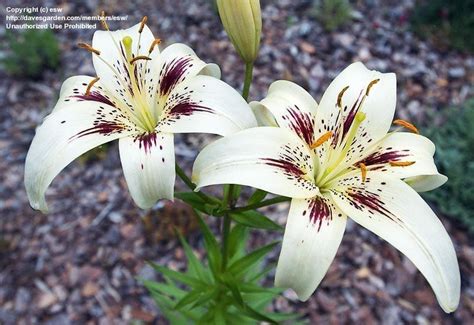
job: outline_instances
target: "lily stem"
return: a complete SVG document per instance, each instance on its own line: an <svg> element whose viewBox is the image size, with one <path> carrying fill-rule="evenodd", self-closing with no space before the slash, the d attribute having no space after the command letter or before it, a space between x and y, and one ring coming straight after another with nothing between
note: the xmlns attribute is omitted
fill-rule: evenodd
<svg viewBox="0 0 474 325"><path fill-rule="evenodd" d="M225 213L223 218L222 235L222 270L226 269L228 260L228 256L229 236L232 222L229 212ZM253 77L253 62L246 62L245 67L245 71L244 84L242 93L242 97L247 101L249 96L249 93ZM224 185L224 198L222 202L222 207L232 211L235 203L234 192L235 185L231 184L229 185Z"/></svg>
<svg viewBox="0 0 474 325"><path fill-rule="evenodd" d="M254 65L253 62L250 62L245 64L245 76L243 89L242 93L242 97L246 100L248 100L250 88L252 82L253 74L253 69Z"/></svg>
<svg viewBox="0 0 474 325"><path fill-rule="evenodd" d="M263 207L267 206L284 202L287 202L291 200L291 198L281 196L277 196L277 197L261 201L261 202L256 203L241 207L239 207L232 209L232 212L242 212L250 210L254 210Z"/></svg>
<svg viewBox="0 0 474 325"><path fill-rule="evenodd" d="M191 191L195 190L196 186L186 174L180 166L176 163L175 166L176 173L180 178L188 187ZM220 200L216 198L206 195L200 191L195 193L205 201L212 204L213 203L220 203Z"/></svg>

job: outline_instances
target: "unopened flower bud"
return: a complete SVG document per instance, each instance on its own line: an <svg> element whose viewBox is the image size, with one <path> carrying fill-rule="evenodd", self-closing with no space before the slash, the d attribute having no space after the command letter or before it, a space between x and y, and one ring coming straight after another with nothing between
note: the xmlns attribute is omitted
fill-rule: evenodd
<svg viewBox="0 0 474 325"><path fill-rule="evenodd" d="M262 27L261 11L260 6L260 0L217 0L218 11L225 29L231 41L242 59L247 63L254 62L258 54L260 43L260 39Z"/></svg>

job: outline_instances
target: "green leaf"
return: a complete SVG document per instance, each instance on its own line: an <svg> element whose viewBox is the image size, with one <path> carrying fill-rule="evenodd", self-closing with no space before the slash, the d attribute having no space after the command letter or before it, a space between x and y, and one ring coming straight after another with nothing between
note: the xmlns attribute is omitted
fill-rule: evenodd
<svg viewBox="0 0 474 325"><path fill-rule="evenodd" d="M176 192L175 197L183 201L195 209L210 215L214 215L216 211L220 208L218 204L210 204L206 202L203 198L196 193L194 192Z"/></svg>
<svg viewBox="0 0 474 325"><path fill-rule="evenodd" d="M150 291L157 291L161 293L172 297L176 299L179 299L183 297L186 293L187 292L181 289L180 289L174 285L171 285L157 282L148 280L140 280L142 281L144 286Z"/></svg>
<svg viewBox="0 0 474 325"><path fill-rule="evenodd" d="M239 258L245 255L245 247L247 242L248 234L247 228L243 225L237 224L232 229L229 235L228 242L229 248L228 252L229 252L230 261L233 258Z"/></svg>
<svg viewBox="0 0 474 325"><path fill-rule="evenodd" d="M246 204L249 205L261 202L267 195L268 194L267 192L260 189L257 189L251 196Z"/></svg>
<svg viewBox="0 0 474 325"><path fill-rule="evenodd" d="M190 304L194 303L198 300L202 293L202 291L198 290L193 290L186 294L183 298L178 301L174 308L174 309L179 310L180 310L189 305Z"/></svg>
<svg viewBox="0 0 474 325"><path fill-rule="evenodd" d="M231 212L230 215L233 220L238 223L252 228L263 229L270 230L283 231L283 227L282 227L264 215L254 210L238 212Z"/></svg>
<svg viewBox="0 0 474 325"><path fill-rule="evenodd" d="M207 286L207 284L198 279L182 273L177 271L172 270L152 262L148 262L156 271L176 281L182 282L182 283L194 288L202 288Z"/></svg>
<svg viewBox="0 0 474 325"><path fill-rule="evenodd" d="M198 219L198 222L202 232L204 239L204 243L208 256L209 266L215 278L217 278L220 273L220 270L222 258L219 246L214 236L207 225L204 221L200 213L194 209L194 213L195 212Z"/></svg>
<svg viewBox="0 0 474 325"><path fill-rule="evenodd" d="M233 187L233 191L232 196L234 200L237 200L240 196L242 188L242 186L238 185L234 185Z"/></svg>
<svg viewBox="0 0 474 325"><path fill-rule="evenodd" d="M188 267L192 274L194 274L201 280L208 283L212 280L208 271L201 263L198 259L194 253L192 249L184 238L181 233L177 232L180 241L184 249L184 251L188 261Z"/></svg>
<svg viewBox="0 0 474 325"><path fill-rule="evenodd" d="M249 269L257 263L269 252L280 242L275 242L260 248L245 256L231 264L229 268L228 267L228 272L232 273L236 278L242 275Z"/></svg>

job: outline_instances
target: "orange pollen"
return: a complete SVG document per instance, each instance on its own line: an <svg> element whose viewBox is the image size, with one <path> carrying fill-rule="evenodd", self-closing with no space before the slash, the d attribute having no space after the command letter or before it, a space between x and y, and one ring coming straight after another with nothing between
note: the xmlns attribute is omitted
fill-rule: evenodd
<svg viewBox="0 0 474 325"><path fill-rule="evenodd" d="M320 146L325 142L330 139L333 134L333 132L332 131L328 131L317 139L314 143L310 145L310 149L314 149Z"/></svg>
<svg viewBox="0 0 474 325"><path fill-rule="evenodd" d="M364 95L368 96L371 88L381 80L379 79L375 79L373 80L368 84L366 92L366 94Z"/></svg>
<svg viewBox="0 0 474 325"><path fill-rule="evenodd" d="M394 167L405 167L410 166L416 163L414 162L416 161L390 161L390 165Z"/></svg>
<svg viewBox="0 0 474 325"><path fill-rule="evenodd" d="M398 125L404 127L409 130L417 134L419 134L419 132L417 128L414 125L407 121L400 119L398 119L393 121L393 124Z"/></svg>
<svg viewBox="0 0 474 325"><path fill-rule="evenodd" d="M105 11L102 11L100 16L101 16L100 22L104 29L108 31L109 29L108 25L105 18L106 17L105 15Z"/></svg>
<svg viewBox="0 0 474 325"><path fill-rule="evenodd" d="M143 30L148 18L146 17L148 16L144 16L141 21L141 24L138 32L141 33Z"/></svg>
<svg viewBox="0 0 474 325"><path fill-rule="evenodd" d="M362 181L365 182L367 173L367 168L365 164L361 162L360 164L359 162L359 166L361 170Z"/></svg>
<svg viewBox="0 0 474 325"><path fill-rule="evenodd" d="M100 80L100 79L101 78L97 77L92 80L91 80L86 89L85 95L88 96L90 93L90 91L93 86L96 82Z"/></svg>
<svg viewBox="0 0 474 325"><path fill-rule="evenodd" d="M347 86L343 88L338 95L337 102L337 106L341 108L342 108L341 103L342 105L342 99L343 95L345 92L349 87L350 86Z"/></svg>
<svg viewBox="0 0 474 325"><path fill-rule="evenodd" d="M161 43L161 39L155 39L152 43L149 49L149 54L153 51L155 46L159 45Z"/></svg>
<svg viewBox="0 0 474 325"><path fill-rule="evenodd" d="M133 58L130 62L130 64L134 64L136 61L141 60L151 60L151 58L147 56L137 56Z"/></svg>
<svg viewBox="0 0 474 325"><path fill-rule="evenodd" d="M95 54L100 55L100 51L95 49L90 45L86 43L79 43L77 44L79 48L85 49L90 52Z"/></svg>

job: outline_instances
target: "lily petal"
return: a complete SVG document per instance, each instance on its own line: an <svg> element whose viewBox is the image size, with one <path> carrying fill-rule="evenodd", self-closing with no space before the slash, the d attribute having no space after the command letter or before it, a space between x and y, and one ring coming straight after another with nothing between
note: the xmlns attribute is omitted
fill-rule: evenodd
<svg viewBox="0 0 474 325"><path fill-rule="evenodd" d="M410 180L408 183L417 190L431 190L446 183L447 177L439 173L434 162L433 156L435 152L435 145L427 138L418 134L399 132L390 133L377 144L368 154L364 159L355 164L357 166L362 162L369 171L369 176L371 170L378 170L392 175L397 178ZM404 162L409 164L406 166L399 166L395 164Z"/></svg>
<svg viewBox="0 0 474 325"><path fill-rule="evenodd" d="M248 129L220 139L204 148L196 158L193 169L193 180L199 188L210 185L221 184L237 184L250 186L264 190L268 192L295 198L308 198L316 195L320 192L313 182L314 169L312 165L311 152L304 142L289 130L271 127L261 127Z"/></svg>
<svg viewBox="0 0 474 325"><path fill-rule="evenodd" d="M260 126L269 126L278 127L278 125L274 117L268 109L263 105L259 102L255 101L249 103L250 106L256 118L259 127Z"/></svg>
<svg viewBox="0 0 474 325"><path fill-rule="evenodd" d="M222 81L212 77L200 75L190 79L176 86L169 96L161 116L158 128L161 132L178 133L192 133L196 132L226 135L248 128L256 126L257 122L249 106L237 91Z"/></svg>
<svg viewBox="0 0 474 325"><path fill-rule="evenodd" d="M402 181L379 172L372 172L363 183L359 173L348 174L331 184L332 188L331 195L338 207L355 221L387 241L409 258L426 278L434 291L438 301L445 312L452 312L458 307L460 296L460 273L455 251L448 234L440 221L425 201L412 188Z"/></svg>
<svg viewBox="0 0 474 325"><path fill-rule="evenodd" d="M127 36L132 39L132 51L133 57L142 56L147 56L151 58L153 62L160 54L158 48L154 49L150 55L148 51L150 46L155 39L150 29L145 25L142 32L139 33L141 22L126 30L106 31L96 31L93 36L92 47L100 51L100 56L93 54L93 64L97 74L106 90L125 103L131 105L133 104L132 96L131 73L128 68L128 61L124 47L122 43L123 38ZM141 60L136 63L136 69L135 78L138 84L145 89L153 88L152 84L156 84L156 79L157 71L153 63L148 63L149 62Z"/></svg>
<svg viewBox="0 0 474 325"><path fill-rule="evenodd" d="M131 195L135 202L140 208L145 209L151 208L160 199L164 198L172 200L173 198L175 178L175 163L173 135L162 133L150 133L132 137L127 137L119 140L120 156L124 173Z"/></svg>
<svg viewBox="0 0 474 325"><path fill-rule="evenodd" d="M335 256L344 234L347 218L334 204L329 196L319 196L312 199L292 199L281 251L276 271L275 285L279 287L292 288L302 301L306 301L316 289L326 273Z"/></svg>
<svg viewBox="0 0 474 325"><path fill-rule="evenodd" d="M260 104L267 108L273 115L276 121L280 127L289 129L294 132L310 146L314 141L314 117L318 106L316 102L308 92L298 85L292 82L284 80L279 80L270 85L267 97L262 100Z"/></svg>
<svg viewBox="0 0 474 325"><path fill-rule="evenodd" d="M167 95L172 91L174 87L188 78L201 74L202 75L208 75L219 79L221 75L219 67L215 64L208 64L201 60L189 46L179 43L175 43L165 48L161 54L158 63L158 69L160 72L159 85L157 91L161 96Z"/></svg>
<svg viewBox="0 0 474 325"><path fill-rule="evenodd" d="M396 78L394 73L383 74L376 71L368 70L362 63L358 62L350 65L339 74L329 86L321 99L316 118L316 138L329 131L333 133L331 142L334 148L342 149L347 141L351 141L351 148L345 156L345 160L340 164L342 168L362 158L367 149L387 134L393 119L396 103ZM358 112L362 112L365 117L358 127L354 139L346 139L355 123ZM320 150L326 150L323 145ZM322 157L321 161L326 160Z"/></svg>
<svg viewBox="0 0 474 325"><path fill-rule="evenodd" d="M25 165L25 185L30 203L33 208L46 212L47 206L45 199L45 191L56 175L66 166L77 157L91 149L112 140L132 134L135 130L124 117L117 113L116 108L111 106L100 103L93 104L89 102L71 104L67 109L58 110L46 117L42 125L38 127L27 155Z"/></svg>
<svg viewBox="0 0 474 325"><path fill-rule="evenodd" d="M95 82L88 93L86 93L88 86L95 78L88 76L74 76L65 80L62 84L58 101L53 110L53 112L70 106L75 103L80 102L88 101L100 104L100 103L112 106L117 106L118 102L108 93L104 89L99 81Z"/></svg>

